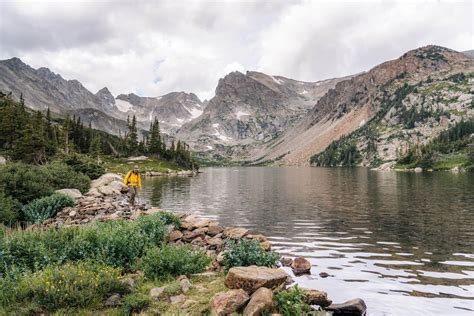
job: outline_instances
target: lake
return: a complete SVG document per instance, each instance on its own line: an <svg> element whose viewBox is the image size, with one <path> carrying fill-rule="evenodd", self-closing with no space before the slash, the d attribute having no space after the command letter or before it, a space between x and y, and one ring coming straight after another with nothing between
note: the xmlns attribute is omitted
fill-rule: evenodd
<svg viewBox="0 0 474 316"><path fill-rule="evenodd" d="M363 168L259 167L227 167L223 168L204 168L202 173L194 177L158 177L145 179L140 199L146 199L153 205L169 210L198 212L202 217L215 219L225 226L240 226L266 235L273 245L273 249L286 256L302 255L312 262L312 275L294 278L300 285L326 291L334 303L360 297L368 304L368 315L474 315L474 175L445 172L421 173L379 172ZM330 276L324 279L319 276L319 272L327 272Z"/></svg>

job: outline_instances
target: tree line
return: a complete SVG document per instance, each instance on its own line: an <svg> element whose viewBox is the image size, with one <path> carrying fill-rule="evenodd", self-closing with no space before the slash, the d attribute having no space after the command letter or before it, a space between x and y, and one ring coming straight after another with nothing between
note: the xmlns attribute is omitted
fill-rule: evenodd
<svg viewBox="0 0 474 316"><path fill-rule="evenodd" d="M29 110L21 96L19 102L14 100L11 93L7 94L0 92L0 150L9 156L12 160L35 164L43 164L54 158L58 154L80 153L96 157L103 155L109 155L120 157L135 155L149 155L163 160L174 161L181 167L196 169L197 165L187 144L183 142L172 140L168 147L161 133L157 117L150 126L150 130L139 140L136 117L127 120L127 131L122 135L116 136L92 128L91 123L85 126L80 117L75 116L63 118L53 118L49 109L45 112Z"/></svg>

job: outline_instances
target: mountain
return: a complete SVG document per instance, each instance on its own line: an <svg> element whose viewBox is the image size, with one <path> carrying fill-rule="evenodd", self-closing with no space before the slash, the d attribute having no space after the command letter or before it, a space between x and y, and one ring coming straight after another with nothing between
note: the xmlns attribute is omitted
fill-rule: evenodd
<svg viewBox="0 0 474 316"><path fill-rule="evenodd" d="M171 134L186 122L196 118L203 113L204 104L194 93L176 92L172 92L165 95L157 97L141 97L132 93L127 95L123 94L117 96L115 103L121 111L125 112L129 115L136 115L138 122L144 122L151 123L155 117L158 117L161 129L165 132Z"/></svg>
<svg viewBox="0 0 474 316"><path fill-rule="evenodd" d="M35 69L24 63L18 57L0 61L0 90L6 93L11 92L18 101L22 95L27 106L33 109L45 111L48 107L56 115L63 115L67 114L79 116L83 122L91 123L94 128L102 129L113 134L126 131L126 120L128 115L136 115L139 128L146 131L156 115L162 123L162 128L165 132L172 133L184 123L198 116L202 113L205 104L193 93L173 92L160 97L142 97L132 94L126 95L122 94L115 98L106 86L94 94L76 80L68 80L44 67Z"/></svg>
<svg viewBox="0 0 474 316"><path fill-rule="evenodd" d="M312 110L293 128L286 131L274 141L269 143L259 156L254 157L254 162L265 162L278 160L279 164L296 165L309 164L312 156L315 163L318 153L329 150L336 154L341 154L345 146L352 146L360 156L358 163L364 165L374 165L380 162L396 159L399 152L412 144L425 143L453 124L463 119L471 119L474 115L472 107L473 92L474 61L463 54L446 48L431 45L410 51L397 59L380 64L367 72L340 82L315 104ZM333 142L352 135L354 139L350 142L338 144ZM332 148L340 146L339 151Z"/></svg>
<svg viewBox="0 0 474 316"><path fill-rule="evenodd" d="M471 58L474 58L474 50L466 50L468 51L463 51L462 53Z"/></svg>
<svg viewBox="0 0 474 316"><path fill-rule="evenodd" d="M244 159L264 144L276 138L284 131L290 128L304 116L312 107L316 101L338 82L345 78L333 79L317 82L302 82L279 76L272 76L258 72L249 71L245 74L238 72L233 72L219 80L214 96L208 103L201 116L183 125L178 131L176 136L190 144L195 151L200 151L202 156L212 156L212 159L239 160Z"/></svg>
<svg viewBox="0 0 474 316"><path fill-rule="evenodd" d="M45 110L49 107L52 112L59 113L68 112L72 110L90 108L102 111L111 114L118 109L112 104L106 107L102 106L103 102L102 95L95 95L88 90L78 80L66 80L59 75L52 72L47 68L41 68L35 69L22 62L18 57L6 60L0 61L0 90L6 92L12 92L14 96L18 99L22 94L28 106L36 110Z"/></svg>

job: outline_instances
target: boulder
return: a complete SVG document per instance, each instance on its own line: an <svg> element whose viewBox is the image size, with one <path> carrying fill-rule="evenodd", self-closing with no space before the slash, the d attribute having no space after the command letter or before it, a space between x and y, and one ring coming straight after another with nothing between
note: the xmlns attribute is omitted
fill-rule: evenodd
<svg viewBox="0 0 474 316"><path fill-rule="evenodd" d="M308 260L303 257L298 257L294 259L291 265L291 267L295 275L308 274L310 274L311 264Z"/></svg>
<svg viewBox="0 0 474 316"><path fill-rule="evenodd" d="M121 298L119 294L114 294L107 298L107 299L104 304L105 307L114 307L120 304L120 300Z"/></svg>
<svg viewBox="0 0 474 316"><path fill-rule="evenodd" d="M217 293L210 301L211 314L220 316L227 315L231 314L242 308L246 304L249 299L248 294L244 290L240 289L234 289L226 292Z"/></svg>
<svg viewBox="0 0 474 316"><path fill-rule="evenodd" d="M312 289L301 289L304 291L305 295L305 303L309 304L310 305L318 305L322 307L326 307L332 304L332 301L328 299L327 293L323 291L320 291Z"/></svg>
<svg viewBox="0 0 474 316"><path fill-rule="evenodd" d="M419 173L423 171L424 170L420 167L416 167L414 170L414 172Z"/></svg>
<svg viewBox="0 0 474 316"><path fill-rule="evenodd" d="M196 238L197 237L203 237L207 231L207 228L205 227L201 228L199 228L192 231L185 231L183 234L183 239L187 241L190 241Z"/></svg>
<svg viewBox="0 0 474 316"><path fill-rule="evenodd" d="M123 181L115 180L113 181L112 181L106 185L97 187L97 190L104 195L107 195L122 194L122 192L121 192L124 187Z"/></svg>
<svg viewBox="0 0 474 316"><path fill-rule="evenodd" d="M59 193L60 193L68 196L74 199L78 199L84 196L82 194L79 190L75 189L61 189L54 192Z"/></svg>
<svg viewBox="0 0 474 316"><path fill-rule="evenodd" d="M251 294L261 287L265 287L273 290L284 284L288 276L286 272L280 269L255 266L250 266L248 267L234 267L229 270L225 280L225 285L231 289L244 289L247 293Z"/></svg>
<svg viewBox="0 0 474 316"><path fill-rule="evenodd" d="M248 304L244 310L243 314L246 316L259 316L262 312L270 310L273 308L273 292L269 288L262 287L255 291L252 295Z"/></svg>
<svg viewBox="0 0 474 316"><path fill-rule="evenodd" d="M171 231L168 237L170 241L175 241L181 239L183 237L183 233L181 231L177 230L172 230L174 231Z"/></svg>
<svg viewBox="0 0 474 316"><path fill-rule="evenodd" d="M200 228L207 227L209 225L210 221L211 220L206 219L203 219L195 221L192 223L192 228L197 229L195 228Z"/></svg>
<svg viewBox="0 0 474 316"><path fill-rule="evenodd" d="M93 197L98 198L96 197L101 197L102 195L98 190L97 188L91 188L85 195L89 197Z"/></svg>
<svg viewBox="0 0 474 316"><path fill-rule="evenodd" d="M186 300L186 296L182 294L174 296L172 296L170 298L170 303L174 305L181 303L182 303Z"/></svg>
<svg viewBox="0 0 474 316"><path fill-rule="evenodd" d="M0 156L0 165L2 165L6 164L7 161L5 157L4 156Z"/></svg>
<svg viewBox="0 0 474 316"><path fill-rule="evenodd" d="M211 238L206 241L209 246L214 247L218 249L222 247L223 243L223 241L222 239L217 237L212 237L214 238Z"/></svg>
<svg viewBox="0 0 474 316"><path fill-rule="evenodd" d="M240 239L245 236L248 232L248 230L244 228L236 228L231 227L224 229L223 233L224 235L224 237L232 239Z"/></svg>
<svg viewBox="0 0 474 316"><path fill-rule="evenodd" d="M261 248L266 251L270 251L271 249L271 243L267 241L263 241L265 242L261 242L260 245Z"/></svg>
<svg viewBox="0 0 474 316"><path fill-rule="evenodd" d="M282 266L287 267L291 266L293 262L293 258L283 257L280 260L280 264L281 262Z"/></svg>
<svg viewBox="0 0 474 316"><path fill-rule="evenodd" d="M256 240L260 242L266 242L267 240L267 238L262 234L257 234L253 235L248 235L246 236L247 238Z"/></svg>
<svg viewBox="0 0 474 316"><path fill-rule="evenodd" d="M332 311L334 316L361 316L366 314L367 307L365 303L362 299L358 298L339 304L332 304L329 306L325 308L325 310L330 311Z"/></svg>
<svg viewBox="0 0 474 316"><path fill-rule="evenodd" d="M210 222L208 226L208 235L213 236L214 236L222 232L223 232L224 228L223 227L218 224L220 223L214 222Z"/></svg>
<svg viewBox="0 0 474 316"><path fill-rule="evenodd" d="M166 297L165 290L164 286L159 288L152 288L150 291L150 295L151 299L159 301Z"/></svg>
<svg viewBox="0 0 474 316"><path fill-rule="evenodd" d="M96 188L101 187L107 185L113 181L123 181L122 177L120 175L112 173L106 173L97 179L92 181L91 184L91 188Z"/></svg>
<svg viewBox="0 0 474 316"><path fill-rule="evenodd" d="M179 284L181 289L183 293L187 293L190 289L191 287L191 283L188 278L185 277L180 280L179 279Z"/></svg>

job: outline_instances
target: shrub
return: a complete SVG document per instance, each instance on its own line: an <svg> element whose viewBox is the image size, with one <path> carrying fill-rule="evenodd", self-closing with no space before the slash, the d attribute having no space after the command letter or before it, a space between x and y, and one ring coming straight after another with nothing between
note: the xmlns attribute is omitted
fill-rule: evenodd
<svg viewBox="0 0 474 316"><path fill-rule="evenodd" d="M305 303L305 293L297 285L285 290L280 292L276 294L276 304L279 312L286 316L296 316L303 315L311 311L311 306Z"/></svg>
<svg viewBox="0 0 474 316"><path fill-rule="evenodd" d="M42 198L37 199L24 206L22 209L26 219L30 222L37 224L41 223L45 220L54 216L65 207L70 207L75 204L74 199L66 195L58 193L53 194L53 195Z"/></svg>
<svg viewBox="0 0 474 316"><path fill-rule="evenodd" d="M31 302L35 302L42 312L53 312L61 308L95 308L100 307L103 300L113 293L126 293L127 289L126 285L120 281L120 270L99 264L87 262L80 262L74 264L70 263L57 267L48 267L39 272L33 273L29 273L19 276L5 278L0 280L2 292L0 300L3 306L9 306L13 310L26 303Z"/></svg>
<svg viewBox="0 0 474 316"><path fill-rule="evenodd" d="M158 215L159 217L165 225L174 225L175 228L180 228L181 226L181 219L175 214L171 212L159 212Z"/></svg>
<svg viewBox="0 0 474 316"><path fill-rule="evenodd" d="M57 229L50 228L42 230L38 229L29 231L18 231L7 234L0 243L0 273L8 273L14 267L23 271L36 271L52 264L61 264L67 261L77 261L89 259L113 266L128 269L144 254L146 249L164 241L167 229L158 216L151 215L134 221L114 221L79 227L72 227Z"/></svg>
<svg viewBox="0 0 474 316"><path fill-rule="evenodd" d="M21 163L10 163L0 167L0 185L3 185L5 195L17 200L22 204L26 204L32 200L53 194L55 189L72 188L78 189L83 193L87 191L90 185L90 180L86 175L76 172L70 167L64 164L58 162L41 166L28 165Z"/></svg>
<svg viewBox="0 0 474 316"><path fill-rule="evenodd" d="M125 297L122 307L124 315L129 315L138 314L150 304L151 301L150 296L139 292L135 293L133 293Z"/></svg>
<svg viewBox="0 0 474 316"><path fill-rule="evenodd" d="M139 265L148 279L164 279L175 276L186 274L198 273L204 271L211 261L211 260L202 250L193 250L189 245L181 246L175 246L165 245L161 248L155 247L149 249L141 259Z"/></svg>
<svg viewBox="0 0 474 316"><path fill-rule="evenodd" d="M20 215L20 207L19 203L10 197L6 196L2 190L0 190L0 223L7 225L9 225L17 221Z"/></svg>
<svg viewBox="0 0 474 316"><path fill-rule="evenodd" d="M255 240L243 239L238 242L229 241L225 244L230 248L224 254L224 260L223 262L225 270L226 271L235 266L249 266L253 265L270 267L275 266L278 261L279 256L276 252L270 251L266 251L260 247L259 242Z"/></svg>
<svg viewBox="0 0 474 316"><path fill-rule="evenodd" d="M76 154L72 154L63 158L62 161L73 169L74 171L82 173L86 175L91 179L96 179L105 173L105 168L97 163L96 160L83 155Z"/></svg>

